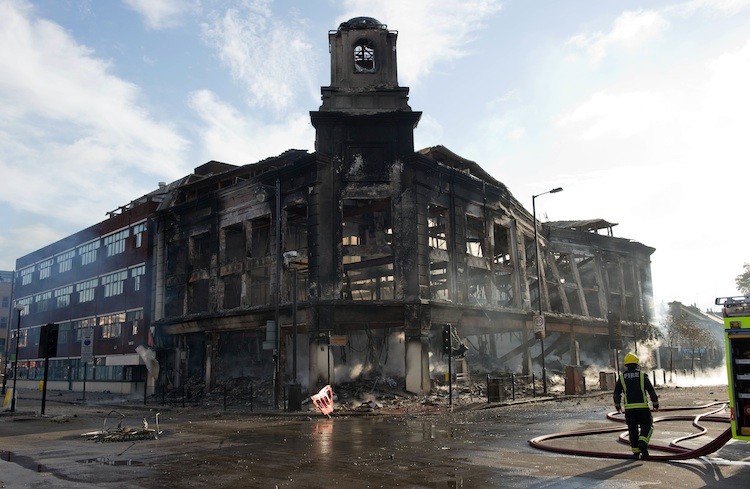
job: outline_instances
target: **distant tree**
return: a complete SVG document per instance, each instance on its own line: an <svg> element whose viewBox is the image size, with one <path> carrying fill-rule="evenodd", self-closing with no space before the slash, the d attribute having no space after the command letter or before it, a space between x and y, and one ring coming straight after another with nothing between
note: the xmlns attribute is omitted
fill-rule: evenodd
<svg viewBox="0 0 750 489"><path fill-rule="evenodd" d="M750 263L745 263L743 267L743 272L737 276L736 275L735 281L738 289L742 294L746 295L750 295Z"/></svg>
<svg viewBox="0 0 750 489"><path fill-rule="evenodd" d="M670 350L669 365L670 372L674 369L673 354L673 350L680 346L689 348L691 352L691 370L694 370L695 364L695 350L702 348L710 348L716 346L716 341L709 331L704 328L699 326L689 319L684 313L678 316L674 315L667 315L664 320L665 334Z"/></svg>

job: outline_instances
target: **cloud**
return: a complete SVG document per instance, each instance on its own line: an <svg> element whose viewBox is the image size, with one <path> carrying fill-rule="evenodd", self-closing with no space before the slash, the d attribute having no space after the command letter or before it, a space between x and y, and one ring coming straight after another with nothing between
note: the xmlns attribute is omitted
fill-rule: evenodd
<svg viewBox="0 0 750 489"><path fill-rule="evenodd" d="M180 25L185 15L197 7L198 3L186 0L123 0L124 4L142 16L147 27L156 30L171 28Z"/></svg>
<svg viewBox="0 0 750 489"><path fill-rule="evenodd" d="M96 57L88 47L79 44L57 24L36 17L29 3L1 1L0 7L0 69L0 114L0 171L7 186L0 198L17 208L71 222L88 223L103 216L105 211L123 204L151 189L143 189L135 183L139 176L152 176L154 181L179 177L183 173L181 161L188 144L171 126L156 121L139 101L139 87L113 75L111 63Z"/></svg>
<svg viewBox="0 0 750 489"><path fill-rule="evenodd" d="M60 232L43 223L35 223L30 225L14 228L8 232L14 243L23 243L23 247L27 249L37 249L41 247L46 246L64 237ZM3 240L0 244L7 246L11 244L7 240Z"/></svg>
<svg viewBox="0 0 750 489"><path fill-rule="evenodd" d="M243 164L252 163L280 153L288 149L313 149L309 146L315 139L314 131L310 123L309 114L304 112L294 114L277 123L269 123L243 116L237 109L219 99L216 94L208 90L201 90L191 94L189 104L203 123L199 130L201 136L205 157L234 164Z"/></svg>
<svg viewBox="0 0 750 489"><path fill-rule="evenodd" d="M611 30L606 33L599 32L590 34L578 34L569 39L568 43L583 49L587 52L590 60L595 63L601 61L612 48L634 49L643 45L658 35L668 26L668 22L659 12L638 10L622 13L614 22Z"/></svg>
<svg viewBox="0 0 750 489"><path fill-rule="evenodd" d="M562 127L574 125L581 128L581 139L586 140L591 140L607 135L624 138L648 131L653 124L663 123L667 120L669 111L661 95L653 92L640 92L618 93L596 92L586 102L570 112L561 116L558 123Z"/></svg>
<svg viewBox="0 0 750 489"><path fill-rule="evenodd" d="M243 4L222 13L215 11L211 12L202 27L204 41L217 52L218 59L230 69L234 79L244 85L246 92L246 100L249 105L270 108L280 111L293 106L297 93L306 91L314 101L319 98L318 88L313 84L315 65L312 46L304 36L306 26L304 22L287 17L281 21L274 19L268 1L257 1L249 4Z"/></svg>
<svg viewBox="0 0 750 489"><path fill-rule="evenodd" d="M750 6L750 0L693 0L677 5L675 8L689 14L699 11L704 11L712 13L721 13L727 15L735 14Z"/></svg>
<svg viewBox="0 0 750 489"><path fill-rule="evenodd" d="M398 40L398 66L399 74L405 85L414 85L430 73L438 63L457 59L466 55L470 45L479 30L484 29L484 22L501 10L501 3L497 0L445 0L438 2L427 0L345 0L344 5L344 12L339 18L339 23L366 12L380 21L396 28L401 27Z"/></svg>

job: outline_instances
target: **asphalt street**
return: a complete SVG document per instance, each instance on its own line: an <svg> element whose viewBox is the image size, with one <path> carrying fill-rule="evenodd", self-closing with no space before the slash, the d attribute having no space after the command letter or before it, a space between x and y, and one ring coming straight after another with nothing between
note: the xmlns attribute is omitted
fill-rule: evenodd
<svg viewBox="0 0 750 489"><path fill-rule="evenodd" d="M611 392L578 397L556 397L514 404L490 405L477 401L456 404L452 413L445 404L427 412L353 414L336 411L330 419L312 410L302 413L249 412L248 408L234 407L225 411L219 406L143 405L143 399L120 399L92 394L85 404L64 393L50 393L45 416L39 416L33 392L21 397L18 413L0 415L0 487L5 488L110 488L193 488L197 487L320 488L481 488L494 487L573 488L700 487L745 488L750 477L750 445L733 441L709 456L678 462L637 461L563 455L535 449L527 444L530 438L550 433L612 426L605 416L612 409ZM725 387L659 388L661 406L694 406L726 399ZM157 411L162 432L157 439L98 443L87 439L80 434L117 426L142 428L144 417L153 430ZM566 446L627 453L630 448L618 442L616 433L553 441ZM664 444L697 430L688 422L657 423L652 442ZM680 443L688 448L700 446L725 429L726 423L710 422L707 435Z"/></svg>

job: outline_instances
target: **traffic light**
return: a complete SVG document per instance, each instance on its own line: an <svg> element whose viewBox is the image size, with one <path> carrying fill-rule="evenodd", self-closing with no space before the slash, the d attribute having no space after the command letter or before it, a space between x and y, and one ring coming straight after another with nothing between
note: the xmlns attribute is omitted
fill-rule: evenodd
<svg viewBox="0 0 750 489"><path fill-rule="evenodd" d="M610 311L607 315L608 326L609 340L609 345L610 349L623 349L622 335L621 322L619 317L620 316Z"/></svg>
<svg viewBox="0 0 750 489"><path fill-rule="evenodd" d="M449 354L452 345L451 338L451 325L448 324L443 327L442 334L442 349L444 354Z"/></svg>
<svg viewBox="0 0 750 489"><path fill-rule="evenodd" d="M56 356L57 352L59 325L52 323L41 326L38 356L45 359Z"/></svg>

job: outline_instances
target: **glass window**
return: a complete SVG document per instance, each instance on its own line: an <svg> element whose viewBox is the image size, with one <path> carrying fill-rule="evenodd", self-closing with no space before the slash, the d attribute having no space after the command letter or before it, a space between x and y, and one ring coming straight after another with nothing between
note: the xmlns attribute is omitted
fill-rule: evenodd
<svg viewBox="0 0 750 489"><path fill-rule="evenodd" d="M108 257L121 253L125 251L125 243L126 239L129 235L129 229L125 229L118 232L104 237L104 244L106 248L106 253Z"/></svg>
<svg viewBox="0 0 750 489"><path fill-rule="evenodd" d="M52 259L48 259L39 264L39 280L49 278L51 274L51 270L54 260Z"/></svg>
<svg viewBox="0 0 750 489"><path fill-rule="evenodd" d="M101 336L103 339L120 337L122 333L122 325L125 321L125 313L119 313L115 314L109 315L99 317L99 323L101 327Z"/></svg>
<svg viewBox="0 0 750 489"><path fill-rule="evenodd" d="M10 300L11 299L7 296L3 296L2 299L2 308L9 308Z"/></svg>
<svg viewBox="0 0 750 489"><path fill-rule="evenodd" d="M85 265L96 262L97 257L97 251L100 246L99 240L98 240L79 247L78 248L78 254L81 258L81 265Z"/></svg>
<svg viewBox="0 0 750 489"><path fill-rule="evenodd" d="M145 273L145 265L140 265L142 266L135 267L131 269L131 276L133 279L133 291L139 291L141 287L141 278Z"/></svg>
<svg viewBox="0 0 750 489"><path fill-rule="evenodd" d="M24 308L21 312L21 316L24 316L29 314L30 306L32 302L32 297L26 297L28 298L19 299L16 303L24 306Z"/></svg>
<svg viewBox="0 0 750 489"><path fill-rule="evenodd" d="M21 285L26 285L30 284L32 280L32 276L35 268L36 267L32 266L21 270L19 274L20 274L21 280Z"/></svg>
<svg viewBox="0 0 750 489"><path fill-rule="evenodd" d="M135 238L135 247L138 248L142 246L143 242L142 243L143 234L146 230L146 223L145 222L134 225L132 228L132 233Z"/></svg>
<svg viewBox="0 0 750 489"><path fill-rule="evenodd" d="M92 317L76 320L71 322L71 326L74 331L75 329L75 340L80 342L83 336L84 331L88 328L94 328L96 325L96 318Z"/></svg>
<svg viewBox="0 0 750 489"><path fill-rule="evenodd" d="M143 310L130 311L126 313L126 322L131 324L132 328L131 333L132 336L136 336L138 333L143 321Z"/></svg>
<svg viewBox="0 0 750 489"><path fill-rule="evenodd" d="M64 287L54 290L53 294L55 299L57 309L58 308L67 307L70 303L70 298L73 291L73 285L69 285Z"/></svg>
<svg viewBox="0 0 750 489"><path fill-rule="evenodd" d="M104 287L104 297L110 297L122 294L124 289L124 283L127 278L127 269L101 277L102 283Z"/></svg>
<svg viewBox="0 0 750 489"><path fill-rule="evenodd" d="M75 285L76 291L78 294L78 302L81 303L92 301L95 299L95 291L98 284L98 279L94 279L82 282Z"/></svg>
<svg viewBox="0 0 750 489"><path fill-rule="evenodd" d="M35 305L35 312L44 312L48 310L49 304L52 297L52 291L48 291L43 293L35 295L34 299Z"/></svg>
<svg viewBox="0 0 750 489"><path fill-rule="evenodd" d="M71 270L72 266L72 261L75 255L74 249L57 256L56 260L58 264L58 273L62 273Z"/></svg>

